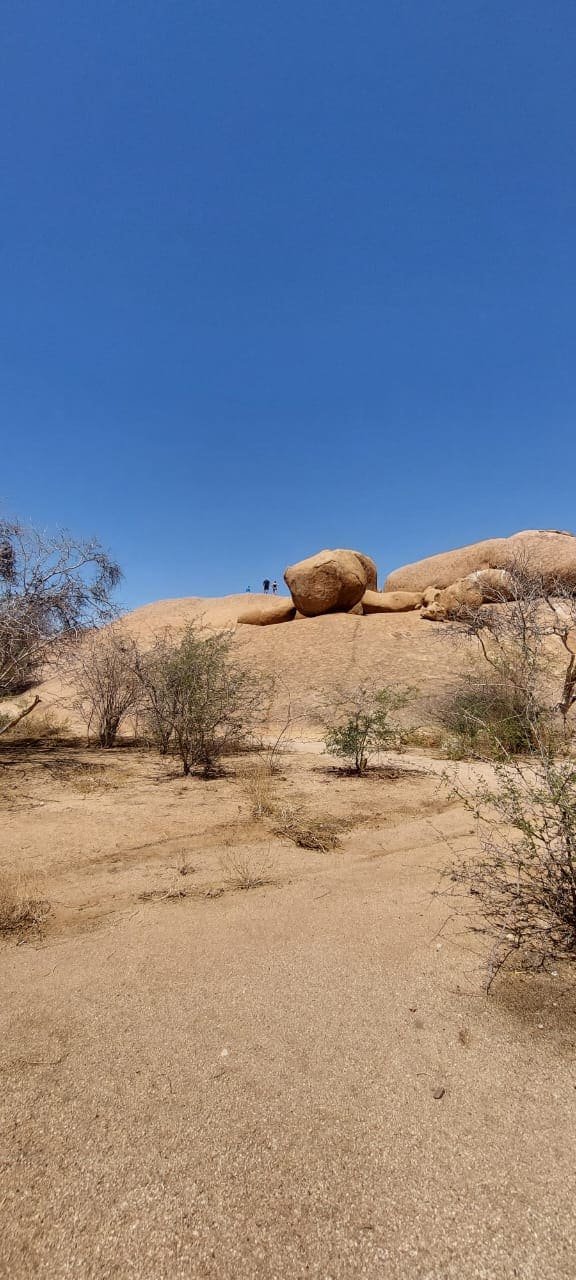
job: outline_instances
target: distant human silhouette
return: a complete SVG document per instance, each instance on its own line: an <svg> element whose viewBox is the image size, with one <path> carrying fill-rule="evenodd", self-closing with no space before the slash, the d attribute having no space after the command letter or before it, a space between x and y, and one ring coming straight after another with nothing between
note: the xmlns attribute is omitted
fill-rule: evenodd
<svg viewBox="0 0 576 1280"><path fill-rule="evenodd" d="M275 579L272 583L272 593L276 595L278 588L277 582Z"/></svg>
<svg viewBox="0 0 576 1280"><path fill-rule="evenodd" d="M270 580L266 577L263 581L263 589L264 593L268 594L270 589Z"/></svg>
<svg viewBox="0 0 576 1280"><path fill-rule="evenodd" d="M247 591L245 592L251 592L251 587L249 586L247 586L245 590Z"/></svg>

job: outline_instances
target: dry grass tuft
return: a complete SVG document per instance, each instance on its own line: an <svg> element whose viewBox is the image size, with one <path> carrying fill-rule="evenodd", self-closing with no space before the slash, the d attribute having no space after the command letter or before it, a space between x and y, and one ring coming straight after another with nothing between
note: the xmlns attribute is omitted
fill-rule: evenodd
<svg viewBox="0 0 576 1280"><path fill-rule="evenodd" d="M51 762L48 767L49 774L54 780L82 794L87 794L104 790L115 790L122 785L122 774L118 771L114 771L107 765L98 763L68 760L57 760Z"/></svg>
<svg viewBox="0 0 576 1280"><path fill-rule="evenodd" d="M424 725L410 728L406 732L406 745L422 749L435 750L440 750L444 747L446 739L446 733L440 726L428 725Z"/></svg>
<svg viewBox="0 0 576 1280"><path fill-rule="evenodd" d="M182 854L181 859L177 867L178 876L185 877L196 873L196 868L192 863L188 862L184 854Z"/></svg>
<svg viewBox="0 0 576 1280"><path fill-rule="evenodd" d="M228 889L247 890L275 884L277 880L274 875L274 867L269 857L259 859L238 850L227 855L221 861L224 883Z"/></svg>
<svg viewBox="0 0 576 1280"><path fill-rule="evenodd" d="M251 803L252 816L258 820L275 815L278 807L274 781L275 769L265 759L245 766L238 774L246 794Z"/></svg>
<svg viewBox="0 0 576 1280"><path fill-rule="evenodd" d="M167 888L156 889L143 891L138 894L139 901L170 901L199 896L197 891L175 884Z"/></svg>
<svg viewBox="0 0 576 1280"><path fill-rule="evenodd" d="M275 828L275 833L279 836L290 840L299 847L322 852L327 852L338 847L341 843L337 830L343 825L333 820L322 819L303 814L301 810L288 808L281 811L279 821Z"/></svg>
<svg viewBox="0 0 576 1280"><path fill-rule="evenodd" d="M38 886L31 880L7 871L0 871L0 934L22 933L40 926L50 913L50 903L41 896Z"/></svg>
<svg viewBox="0 0 576 1280"><path fill-rule="evenodd" d="M248 890L278 883L274 873L274 866L269 856L261 858L237 850L229 853L220 860L222 877L220 881L212 884L193 885L185 883L182 878L194 873L195 868L188 864L183 863L176 869L177 873L168 886L143 891L137 895L139 900L145 902L172 902L185 899L206 900L218 899L228 892L239 890Z"/></svg>

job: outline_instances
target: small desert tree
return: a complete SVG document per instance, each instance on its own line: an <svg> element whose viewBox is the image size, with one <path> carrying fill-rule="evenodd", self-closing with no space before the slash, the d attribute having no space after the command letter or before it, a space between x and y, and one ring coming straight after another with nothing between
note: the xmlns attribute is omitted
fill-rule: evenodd
<svg viewBox="0 0 576 1280"><path fill-rule="evenodd" d="M0 525L0 695L17 693L27 686L50 656L56 652L58 640L111 619L116 612L111 595L121 577L120 569L96 540L79 540L66 533L46 534L18 523L1 520Z"/></svg>
<svg viewBox="0 0 576 1280"><path fill-rule="evenodd" d="M165 636L141 665L143 683L147 693L146 716L154 737L162 749L170 751L179 757L185 775L198 768L206 778L215 775L225 753L248 743L258 720L269 701L270 690L266 680L255 678L235 660L232 650L233 636L231 632L211 632L200 623L190 623L178 643L170 647Z"/></svg>
<svg viewBox="0 0 576 1280"><path fill-rule="evenodd" d="M399 748L403 745L404 734L394 714L407 704L409 697L408 691L385 686L378 688L362 685L352 691L340 694L335 705L331 705L328 713L324 743L327 752L348 762L349 766L360 776L366 772L371 758L381 750Z"/></svg>
<svg viewBox="0 0 576 1280"><path fill-rule="evenodd" d="M135 641L128 633L114 626L101 631L93 631L78 639L70 648L68 653L67 674L74 688L73 702L85 721L89 738L94 732L101 747L110 748L115 745L118 733L127 716L136 714L143 700L143 689L137 673L138 649Z"/></svg>

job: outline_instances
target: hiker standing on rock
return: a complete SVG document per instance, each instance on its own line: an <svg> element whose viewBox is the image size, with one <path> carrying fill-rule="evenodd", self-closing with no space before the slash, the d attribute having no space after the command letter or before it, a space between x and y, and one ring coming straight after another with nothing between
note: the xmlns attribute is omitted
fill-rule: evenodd
<svg viewBox="0 0 576 1280"><path fill-rule="evenodd" d="M268 594L270 589L270 580L266 577L263 581L263 589L265 594Z"/></svg>
<svg viewBox="0 0 576 1280"><path fill-rule="evenodd" d="M272 592L273 594L277 594L278 587L277 582L275 579L272 583Z"/></svg>

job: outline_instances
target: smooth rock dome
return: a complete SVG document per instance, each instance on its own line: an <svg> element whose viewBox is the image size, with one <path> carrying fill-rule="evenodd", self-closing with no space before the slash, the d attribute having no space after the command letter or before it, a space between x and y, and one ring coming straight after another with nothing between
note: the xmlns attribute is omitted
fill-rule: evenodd
<svg viewBox="0 0 576 1280"><path fill-rule="evenodd" d="M400 590L425 592L428 587L446 588L480 570L489 569L511 569L518 563L528 572L542 578L547 587L557 582L567 586L576 586L576 537L568 532L553 530L528 530L503 538L493 538L425 558L397 569L388 576L384 588L385 592Z"/></svg>

